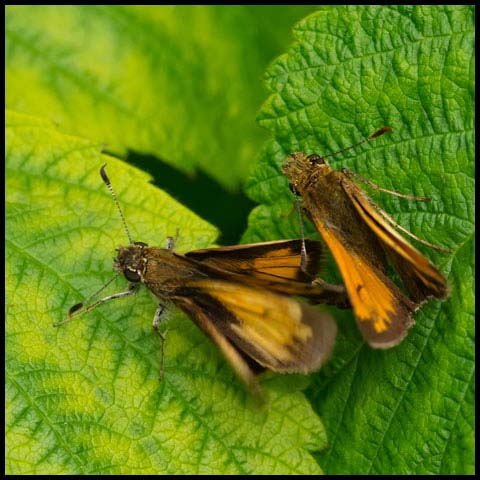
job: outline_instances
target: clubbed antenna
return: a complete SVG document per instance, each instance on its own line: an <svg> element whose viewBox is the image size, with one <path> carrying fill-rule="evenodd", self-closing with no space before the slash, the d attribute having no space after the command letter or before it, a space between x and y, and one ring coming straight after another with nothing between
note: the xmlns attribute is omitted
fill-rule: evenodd
<svg viewBox="0 0 480 480"><path fill-rule="evenodd" d="M125 218L121 209L118 201L112 186L108 177L105 171L106 163L100 168L100 174L102 179L106 185L110 192L113 198L122 221L127 235L129 240L130 244L134 243L131 236L125 220Z"/></svg>
<svg viewBox="0 0 480 480"><path fill-rule="evenodd" d="M118 274L112 278L93 294L84 300L72 306L69 310L67 318L61 321L52 324L56 327L64 324L76 317L82 315L96 307L100 303L104 302L104 299L89 305L89 302L94 298L101 292L117 278Z"/></svg>
<svg viewBox="0 0 480 480"><path fill-rule="evenodd" d="M359 142L350 146L335 152L329 154L322 157L325 158L330 157L357 147L378 137L384 134L384 133L391 132L393 128L386 126L379 129L370 135L366 138Z"/></svg>

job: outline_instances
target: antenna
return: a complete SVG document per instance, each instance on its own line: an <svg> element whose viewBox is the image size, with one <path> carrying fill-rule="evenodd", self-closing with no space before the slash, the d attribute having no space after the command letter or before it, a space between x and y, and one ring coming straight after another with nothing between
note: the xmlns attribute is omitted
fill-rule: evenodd
<svg viewBox="0 0 480 480"><path fill-rule="evenodd" d="M384 134L384 133L391 132L393 128L386 126L379 129L361 141L343 149L337 151L321 157L324 158L330 157L357 147L374 139Z"/></svg>
<svg viewBox="0 0 480 480"><path fill-rule="evenodd" d="M116 279L119 275L118 273L109 280L94 293L84 300L74 305L69 309L67 318L53 324L56 327L64 324L70 321L74 318L82 315L87 312L92 310L101 304L114 299L126 296L131 295L137 291L139 284L131 283L126 291L113 294L90 303L93 299ZM108 188L113 198L121 218L130 243L134 244L129 231L122 211L112 186L105 170L106 164L104 164L99 171L102 179Z"/></svg>
<svg viewBox="0 0 480 480"><path fill-rule="evenodd" d="M94 293L84 300L72 306L69 310L67 318L61 321L52 324L56 327L64 324L68 322L77 316L82 315L96 307L98 304L103 302L103 300L98 301L92 304L88 305L88 303L109 285L117 278L118 274L117 274L108 281ZM87 306L84 310L85 304Z"/></svg>
<svg viewBox="0 0 480 480"><path fill-rule="evenodd" d="M134 243L131 236L125 220L125 218L121 209L118 201L112 186L108 177L105 170L106 164L104 164L100 170L100 174L102 179L106 185L110 192L113 198L122 221L127 235L129 240L130 244Z"/></svg>

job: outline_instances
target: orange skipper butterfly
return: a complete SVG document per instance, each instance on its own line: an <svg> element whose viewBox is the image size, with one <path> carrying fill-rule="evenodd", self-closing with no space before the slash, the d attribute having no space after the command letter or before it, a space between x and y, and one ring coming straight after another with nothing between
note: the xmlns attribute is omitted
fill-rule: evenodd
<svg viewBox="0 0 480 480"><path fill-rule="evenodd" d="M336 172L328 163L325 156L297 152L290 155L283 167L283 173L288 177L292 192L301 197L303 210L314 224L335 259L343 279L360 330L364 338L372 347L387 348L397 345L405 336L414 322L412 314L429 298L445 299L449 293L449 286L444 276L428 259L396 232L394 226L425 244L443 251L448 251L420 239L396 224L392 218L369 199L353 178L360 180L375 189L409 199L426 201L430 198L404 195L381 188L346 168ZM408 294L404 293L387 275L387 257L399 275ZM385 126L362 141L337 153L343 152L392 130Z"/></svg>

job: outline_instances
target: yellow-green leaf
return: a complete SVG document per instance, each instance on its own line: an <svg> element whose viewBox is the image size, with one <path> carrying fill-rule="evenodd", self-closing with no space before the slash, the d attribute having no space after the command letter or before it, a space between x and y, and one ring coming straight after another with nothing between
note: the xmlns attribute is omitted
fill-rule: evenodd
<svg viewBox="0 0 480 480"><path fill-rule="evenodd" d="M319 374L309 396L327 428L329 447L317 457L321 466L329 474L470 474L474 473L474 237L474 93L474 7L468 6L352 6L326 7L301 21L295 28L296 43L268 69L266 78L271 94L259 113L259 122L270 130L274 137L265 147L246 190L260 205L252 212L244 241L286 238L299 235L299 226L287 180L280 172L287 155L295 150L325 155L356 143L384 125L392 127L394 132L352 151L328 158L334 168L348 167L382 187L404 193L433 197L431 203L414 202L379 193L373 199L398 222L420 237L453 250L451 254L442 254L419 244L419 248L445 273L451 285L451 297L445 302L431 301L415 315L416 324L402 344L388 351L377 351L364 344L350 312L333 311L341 330L332 363ZM324 275L339 278L332 258ZM317 237L315 227L306 221L307 237Z"/></svg>
<svg viewBox="0 0 480 480"><path fill-rule="evenodd" d="M310 452L326 446L325 429L300 390L305 389L305 379L265 378L270 402L262 409L251 399L213 343L182 313L170 307L163 329L167 328L164 380L159 382L160 344L150 325L157 305L145 289L135 296L108 302L56 329L52 324L65 318L70 307L94 292L114 275L112 264L116 246L129 243L113 201L98 172L104 162L134 239L160 246L179 228L179 252L210 246L217 236L217 230L151 184L147 175L101 152L100 144L62 133L50 122L12 112L6 113L6 472L10 474L294 474L309 474L322 472ZM121 276L103 294L126 290L127 281Z"/></svg>

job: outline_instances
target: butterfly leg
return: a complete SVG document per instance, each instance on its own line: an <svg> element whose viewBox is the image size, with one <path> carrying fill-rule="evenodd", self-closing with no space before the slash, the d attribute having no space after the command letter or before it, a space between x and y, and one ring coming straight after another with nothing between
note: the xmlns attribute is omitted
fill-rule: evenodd
<svg viewBox="0 0 480 480"><path fill-rule="evenodd" d="M296 197L294 202L295 208L297 211L299 219L300 232L301 236L301 258L300 267L303 272L307 273L307 258L306 260L307 255L305 243L304 227L302 215L302 200Z"/></svg>
<svg viewBox="0 0 480 480"><path fill-rule="evenodd" d="M174 250L176 245L178 241L179 235L179 230L177 227L175 238L168 236L166 240L166 249L169 250Z"/></svg>
<svg viewBox="0 0 480 480"><path fill-rule="evenodd" d="M344 285L338 285L330 284L326 282L320 278L316 278L316 279L312 281L312 285L319 287L323 290L322 294L316 297L309 298L310 303L314 304L321 303L325 303L329 305L333 305L341 309L348 309L352 308L351 302L350 302L348 294Z"/></svg>
<svg viewBox="0 0 480 480"><path fill-rule="evenodd" d="M164 354L165 338L166 332L162 333L159 328L162 319L161 318L165 310L165 305L161 304L160 303L155 313L154 318L152 324L153 330L157 333L161 340L161 363L159 375L159 379L161 382L163 378L164 366Z"/></svg>
<svg viewBox="0 0 480 480"><path fill-rule="evenodd" d="M404 194L383 188L375 184L361 175L346 168L344 168L340 171L350 178L352 177L362 182L370 187L375 190L390 194L394 196L411 200L422 201L429 201L432 199L429 197L420 196L416 196Z"/></svg>
<svg viewBox="0 0 480 480"><path fill-rule="evenodd" d="M85 304L94 296L90 296L88 299L78 303L71 307L68 313L68 316L65 320L52 324L56 327L64 324L68 322L74 318L94 309L99 305L108 301L115 299L124 297L129 296L136 293L140 287L140 283L130 283L128 289L125 291L116 293L100 299L93 303L85 307ZM99 291L103 290L103 288L111 282L106 283Z"/></svg>

